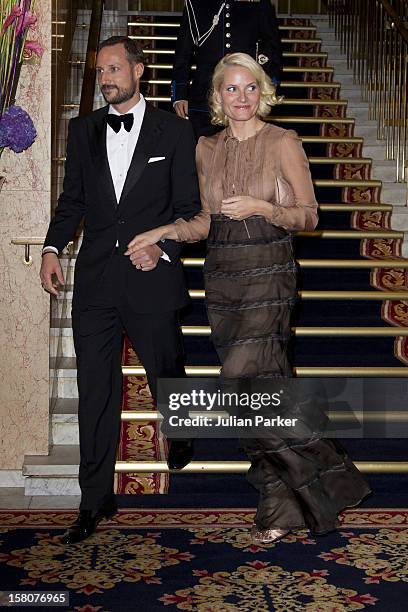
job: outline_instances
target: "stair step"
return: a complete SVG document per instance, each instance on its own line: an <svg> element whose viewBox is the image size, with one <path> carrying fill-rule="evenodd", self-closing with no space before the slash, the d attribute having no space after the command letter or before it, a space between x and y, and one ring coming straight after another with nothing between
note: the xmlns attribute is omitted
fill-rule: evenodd
<svg viewBox="0 0 408 612"><path fill-rule="evenodd" d="M322 204L318 204L318 209L323 212L335 212L339 213L349 211L358 211L362 212L369 211L380 211L389 212L393 211L393 206L389 204L375 203L359 203L355 204L339 202L340 203Z"/></svg>
<svg viewBox="0 0 408 612"><path fill-rule="evenodd" d="M383 181L382 184L381 194L384 201L391 202L393 203L394 207L406 207L408 203L407 189L405 183L397 183L393 181Z"/></svg>
<svg viewBox="0 0 408 612"><path fill-rule="evenodd" d="M408 422L408 413L405 409L388 410L385 412L380 412L376 410L361 410L357 415L355 410L349 412L351 417L353 415L358 418L365 418L371 421L380 421L385 420L388 422ZM163 416L159 411L150 409L150 405L144 409L142 406L135 410L126 410L122 411L120 417L122 422L127 422L134 421L138 422L147 420L152 421L159 421L163 420ZM72 422L78 429L78 400L76 399L71 401L76 403L76 413L71 415ZM58 423L66 415L57 413L54 420ZM189 411L190 415L203 414L202 410L198 409ZM328 413L333 420L344 420L336 415L335 412ZM76 446L78 444L65 443L60 446Z"/></svg>
<svg viewBox="0 0 408 612"><path fill-rule="evenodd" d="M396 163L391 160L372 160L371 171L371 175L380 180L384 182L391 182L396 180L397 174Z"/></svg>
<svg viewBox="0 0 408 612"><path fill-rule="evenodd" d="M308 156L309 164L321 164L332 165L347 164L370 165L372 164L372 159L365 157L356 157L352 156L342 157L314 156L312 155ZM304 137L300 137L303 143L308 144L335 143L361 143L362 139L357 139L353 140L352 138L335 139L331 138L317 140L315 139ZM387 168L393 168L394 166L392 160L386 160L381 163ZM67 161L65 157L54 158L54 161L63 162ZM377 167L381 168L381 164L377 163Z"/></svg>
<svg viewBox="0 0 408 612"><path fill-rule="evenodd" d="M79 468L79 445L60 445L52 448L49 457L33 456L25 456L23 471L25 478L25 495L81 495L77 479ZM248 461L227 461L192 461L181 471L184 473L246 473L251 465ZM355 461L356 466L364 473L405 473L408 468L408 462L397 461L371 460L369 461ZM166 461L116 461L115 472L134 472L138 473L165 472L169 471Z"/></svg>
<svg viewBox="0 0 408 612"><path fill-rule="evenodd" d="M391 219L391 225L393 230L400 231L400 230L404 231L408 231L408 206L400 206L394 208Z"/></svg>
<svg viewBox="0 0 408 612"><path fill-rule="evenodd" d="M340 82L342 90L348 88L357 90L361 92L361 87L355 79L353 75L352 71L347 70L346 72L340 71L336 69L334 73L336 81Z"/></svg>
<svg viewBox="0 0 408 612"><path fill-rule="evenodd" d="M314 58L327 59L327 52L302 52L282 51L282 58ZM168 55L175 55L175 49L154 49L144 48L143 51L145 55L161 55L159 56ZM130 34L129 38L138 40L138 37L131 35ZM297 42L302 42L301 40Z"/></svg>
<svg viewBox="0 0 408 612"><path fill-rule="evenodd" d="M298 377L395 377L403 377L408 376L408 367L401 366L399 367L383 367L371 366L367 367L363 366L348 366L344 367L336 366L333 367L319 366L310 367L306 366L298 366L294 368L294 374ZM188 376L219 376L220 366L194 365L196 366L186 366L185 370ZM122 369L123 374L127 376L132 375L140 376L145 374L144 368L140 366L124 366Z"/></svg>
<svg viewBox="0 0 408 612"><path fill-rule="evenodd" d="M52 401L53 405L52 410L52 418L58 421L59 420L62 422L67 422L70 417L77 420L78 406L78 398L54 398L50 401Z"/></svg>
<svg viewBox="0 0 408 612"><path fill-rule="evenodd" d="M317 73L330 74L334 73L334 68L325 66L323 67L319 66L317 67L309 66L311 67L301 66L282 66L282 73L305 73L309 74ZM319 81L315 81L315 83L319 83Z"/></svg>
<svg viewBox="0 0 408 612"><path fill-rule="evenodd" d="M168 22L138 22L129 21L127 24L128 27L143 27L147 28L152 27L164 27L175 28L175 29L180 27L180 21ZM289 31L300 32L306 31L315 32L317 28L313 25L314 26L305 26L279 25L278 27L279 31L285 32ZM182 13L172 12L169 14L173 17L177 17L181 19ZM153 15L149 11L148 16ZM139 11L138 14L142 14ZM296 39L290 39L293 40L298 40ZM306 39L307 41L310 39Z"/></svg>
<svg viewBox="0 0 408 612"><path fill-rule="evenodd" d="M381 336L381 327L379 327L381 302L392 301L408 300L408 291L383 292L379 291L306 290L297 292L301 301L297 305L298 313L296 319L298 325L297 336L305 335L309 326L319 326L323 316L325 321L325 326L333 327L337 329L350 328L350 320L356 325L368 326L374 324L373 333ZM54 308L50 331L50 356L54 358L61 355L68 357L75 357L75 352L73 340L72 320L69 316L61 317L58 309ZM204 289L189 290L193 303L189 310L182 315L182 322L186 335L192 335L191 328L209 323L204 303L205 295ZM386 328L385 336L405 335L404 328L400 331L395 328ZM369 315L368 304L372 304L374 309L374 315ZM324 327L317 335L325 335L330 331ZM329 314L323 314L322 309L329 309ZM337 306L333 302L343 302ZM351 335L345 332L344 336Z"/></svg>
<svg viewBox="0 0 408 612"><path fill-rule="evenodd" d="M352 156L342 157L328 157L327 155L317 156L309 155L308 158L310 164L318 164L333 165L348 164L371 165L373 160L367 157L356 157ZM316 138L304 136L300 136L300 138L305 145L312 144L344 143L362 143L362 139L345 138L339 139L321 137L318 141ZM391 160L382 160L381 162L377 162L376 165L381 172L382 167L393 169L395 163ZM63 157L54 158L54 161L61 163L65 162L67 158Z"/></svg>
<svg viewBox="0 0 408 612"><path fill-rule="evenodd" d="M347 100L333 100L331 99L327 100L303 98L286 98L280 102L280 105L285 106L295 105L298 106L347 106ZM145 96L145 100L152 102L171 102L170 96ZM65 109L75 109L79 108L79 103L70 102L62 104L61 107Z"/></svg>
<svg viewBox="0 0 408 612"><path fill-rule="evenodd" d="M383 141L376 140L376 130L372 135L374 139L368 139L364 142L363 149L364 155L373 159L373 161L382 161L386 160L386 146ZM389 160L393 163L393 160Z"/></svg>
<svg viewBox="0 0 408 612"><path fill-rule="evenodd" d="M317 136L304 136L300 135L299 137L303 144L310 144L333 143L347 143L364 144L364 139L361 137L339 137ZM277 121L279 119L274 117L273 121ZM287 118L281 118L286 120Z"/></svg>
<svg viewBox="0 0 408 612"><path fill-rule="evenodd" d="M265 119L273 123L298 123L300 124L305 123L320 124L324 123L335 124L354 124L356 119L349 117L339 118L317 117L291 116L274 116L274 115L269 118Z"/></svg>
<svg viewBox="0 0 408 612"><path fill-rule="evenodd" d="M319 366L315 366L311 367L298 365L294 369L297 376L364 376L408 376L408 367L401 366L397 367L361 366L335 366L331 367ZM75 358L63 358L58 359L58 374L63 377L72 378L76 376L76 362ZM198 365L190 365L185 367L187 375L208 376L218 375L220 366L206 365L202 366ZM141 366L122 366L122 371L123 375L134 375L136 376L145 375L145 369Z"/></svg>
<svg viewBox="0 0 408 612"><path fill-rule="evenodd" d="M27 477L44 475L53 476L69 476L76 477L78 473L79 457L79 445L60 445L52 447L48 456L30 455L25 456L23 468L23 475Z"/></svg>
<svg viewBox="0 0 408 612"><path fill-rule="evenodd" d="M177 35L148 34L133 34L129 36L132 40L143 41L172 41L175 43L177 40ZM322 38L313 38L303 39L289 38L284 36L280 38L280 42L284 45L293 44L305 43L309 44L322 44ZM338 44L337 46L340 48Z"/></svg>
<svg viewBox="0 0 408 612"><path fill-rule="evenodd" d="M370 158L346 157L338 158L333 157L321 156L317 157L309 156L308 160L310 164L330 164L334 165L347 164L370 165L372 164L372 160ZM391 167L390 165L386 167Z"/></svg>
<svg viewBox="0 0 408 612"><path fill-rule="evenodd" d="M389 326L385 327L379 326L373 327L361 326L357 327L353 326L338 326L334 327L322 326L304 327L300 326L292 327L292 331L296 336L303 337L317 337L338 336L342 337L351 336L368 336L375 337L382 336L386 337L393 336L408 336L408 327L403 327ZM181 328L183 336L210 336L211 332L210 326L206 325L182 325ZM64 319L53 319L52 323L58 330L58 323L63 328L70 328L71 324L71 319L66 318ZM405 293L404 299L408 299L408 292ZM71 357L64 357L60 359L71 359ZM64 368L65 361L60 365Z"/></svg>
<svg viewBox="0 0 408 612"><path fill-rule="evenodd" d="M54 404L51 416L51 441L54 446L61 445L72 445L77 446L79 443L78 420L78 398L72 398L66 399L58 398L54 403Z"/></svg>
<svg viewBox="0 0 408 612"><path fill-rule="evenodd" d="M402 300L407 299L408 291L346 291L342 290L336 291L301 290L298 293L300 299L305 300L343 300L347 299L352 300ZM62 318L56 317L51 318L51 328L66 327L65 322L71 322L71 317L66 317ZM194 300L205 298L205 289L189 289L189 297ZM57 300L72 299L72 290L70 289L63 296L61 295Z"/></svg>
<svg viewBox="0 0 408 612"><path fill-rule="evenodd" d="M79 454L79 445L59 445L52 448L48 456L28 455L24 458L23 471L23 476L25 476L25 495L80 495L80 490L78 482Z"/></svg>
<svg viewBox="0 0 408 612"><path fill-rule="evenodd" d="M360 180L348 179L344 180L340 179L314 179L313 184L317 187L367 187L382 187L382 182L378 180ZM389 198L386 198L386 201L389 201Z"/></svg>
<svg viewBox="0 0 408 612"><path fill-rule="evenodd" d="M305 73L310 74L317 73L332 74L334 71L334 69L330 67L310 67L288 66L288 65L281 68L282 73ZM150 69L171 71L173 67L171 63L161 63L156 62L148 64L147 62L146 67ZM75 65L80 64L85 64L85 60L78 60L80 59L69 62ZM197 68L194 64L190 67L194 70ZM315 81L316 84L320 83L319 81Z"/></svg>
<svg viewBox="0 0 408 612"><path fill-rule="evenodd" d="M278 85L282 88L306 88L310 89L318 87L320 89L338 89L341 87L341 83L337 82L330 82L300 81L281 81ZM165 85L170 87L171 83L171 79L161 79L156 78L152 79L142 79L141 83L147 84L158 85Z"/></svg>
<svg viewBox="0 0 408 612"><path fill-rule="evenodd" d="M197 461L192 461L184 468L179 472L186 473L239 473L246 474L250 467L250 462L246 461L207 461L203 462ZM366 473L407 473L408 469L408 462L404 461L354 461L354 463L361 472ZM153 471L164 473L171 472L168 467L166 461L144 462L124 462L120 461L116 463L116 472L127 472L148 473Z"/></svg>
<svg viewBox="0 0 408 612"><path fill-rule="evenodd" d="M305 258L301 258L296 260L300 268L332 268L336 269L357 268L366 268L370 269L381 268L395 268L408 269L408 258L384 259L341 259L329 258L325 259ZM182 262L185 267L194 268L202 268L204 264L204 258L200 257L183 257ZM61 261L62 266L67 265L73 267L75 264L75 255L69 258L62 256Z"/></svg>
<svg viewBox="0 0 408 612"><path fill-rule="evenodd" d="M77 414L68 416L56 414L52 416L51 427L51 441L54 446L61 445L79 445L78 417Z"/></svg>
<svg viewBox="0 0 408 612"><path fill-rule="evenodd" d="M406 259L371 260L359 259L298 259L297 262L300 268L336 268L334 269L343 268L399 268L408 269L408 260ZM185 258L182 260L185 267L198 267L202 268L204 264L204 258Z"/></svg>
<svg viewBox="0 0 408 612"><path fill-rule="evenodd" d="M377 128L377 122L371 119L367 120L360 120L355 124L354 132L355 136L364 138L365 144L375 144L379 143L384 145L385 141L378 139Z"/></svg>

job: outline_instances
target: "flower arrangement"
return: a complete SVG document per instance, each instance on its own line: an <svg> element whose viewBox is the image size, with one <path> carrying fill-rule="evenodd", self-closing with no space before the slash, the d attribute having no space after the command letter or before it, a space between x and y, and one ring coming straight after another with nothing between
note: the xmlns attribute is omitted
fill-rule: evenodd
<svg viewBox="0 0 408 612"><path fill-rule="evenodd" d="M44 50L40 43L36 40L28 40L28 34L36 28L37 18L33 12L34 0L0 0L0 155L6 146L18 153L28 148L34 142L36 135L35 127L28 113L14 103L21 66L24 60L31 58L35 54L40 58Z"/></svg>

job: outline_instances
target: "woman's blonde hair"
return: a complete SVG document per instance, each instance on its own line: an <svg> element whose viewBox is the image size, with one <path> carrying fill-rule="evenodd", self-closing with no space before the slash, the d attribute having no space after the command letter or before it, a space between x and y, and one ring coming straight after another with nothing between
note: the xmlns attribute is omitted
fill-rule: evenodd
<svg viewBox="0 0 408 612"><path fill-rule="evenodd" d="M276 89L270 78L256 61L248 54L237 52L225 56L219 61L214 70L209 98L209 102L211 118L211 123L215 125L220 125L227 126L229 122L228 117L223 113L221 102L217 100L224 78L224 74L227 68L235 66L243 67L249 70L255 78L260 89L260 101L257 116L264 117L268 115L271 107L281 102L283 98L276 96Z"/></svg>

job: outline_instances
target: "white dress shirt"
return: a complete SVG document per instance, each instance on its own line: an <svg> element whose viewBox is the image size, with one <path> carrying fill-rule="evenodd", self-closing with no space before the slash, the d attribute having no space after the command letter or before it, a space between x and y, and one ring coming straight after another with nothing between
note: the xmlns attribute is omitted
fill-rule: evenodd
<svg viewBox="0 0 408 612"><path fill-rule="evenodd" d="M122 122L120 131L116 133L107 123L106 136L106 144L108 161L114 187L117 203L119 203L126 178L138 140L146 108L146 103L142 94L140 94L140 99L136 105L129 110L126 114L132 113L134 118L133 124L130 133L126 131ZM43 254L47 252L54 252L58 254L56 247L48 246L43 249ZM121 114L110 104L108 113L119 115ZM169 257L164 251L161 257L167 261L171 261Z"/></svg>
<svg viewBox="0 0 408 612"><path fill-rule="evenodd" d="M145 98L141 95L138 103L125 114L133 114L134 120L131 130L128 133L122 123L120 131L117 134L108 124L106 132L106 142L108 161L114 186L117 202L119 203L126 177L139 136L146 106ZM108 113L119 115L121 114L110 105Z"/></svg>

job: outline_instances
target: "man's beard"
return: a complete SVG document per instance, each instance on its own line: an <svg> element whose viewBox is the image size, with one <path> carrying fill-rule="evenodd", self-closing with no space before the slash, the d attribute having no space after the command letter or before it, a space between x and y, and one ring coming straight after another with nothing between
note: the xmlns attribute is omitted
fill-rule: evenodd
<svg viewBox="0 0 408 612"><path fill-rule="evenodd" d="M126 102L131 99L134 95L136 91L136 86L135 84L128 88L129 89L121 88L114 86L105 86L101 88L102 95L107 103L111 104L120 104ZM112 92L113 96L108 99L105 94L104 89L108 95ZM113 93L116 89L116 95Z"/></svg>

